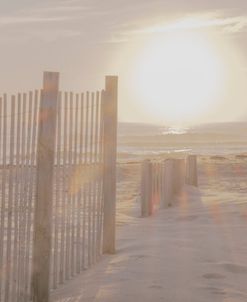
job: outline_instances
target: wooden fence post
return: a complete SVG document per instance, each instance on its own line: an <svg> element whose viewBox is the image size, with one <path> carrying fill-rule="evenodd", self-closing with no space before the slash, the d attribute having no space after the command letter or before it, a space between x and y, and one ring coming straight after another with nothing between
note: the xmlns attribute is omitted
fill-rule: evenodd
<svg viewBox="0 0 247 302"><path fill-rule="evenodd" d="M186 168L186 182L188 185L197 186L198 186L197 166L197 156L195 155L190 155L187 157Z"/></svg>
<svg viewBox="0 0 247 302"><path fill-rule="evenodd" d="M185 179L186 167L186 163L185 159L180 159L179 162L180 162L179 166L180 174L180 191L182 190L185 184Z"/></svg>
<svg viewBox="0 0 247 302"><path fill-rule="evenodd" d="M103 232L103 253L115 254L115 237L116 203L116 159L117 137L117 110L118 88L118 76L106 76L105 89L103 100L103 127L104 131L103 140L104 140L103 145L104 160L103 169L103 189L104 209Z"/></svg>
<svg viewBox="0 0 247 302"><path fill-rule="evenodd" d="M151 164L150 160L145 160L142 164L142 170L141 189L141 216L143 217L147 217L151 215L152 213L152 189L153 191L152 184L152 176L153 178L152 171L152 162Z"/></svg>
<svg viewBox="0 0 247 302"><path fill-rule="evenodd" d="M182 189L185 182L185 161L182 159L175 159L174 162L174 191L175 193L179 193Z"/></svg>
<svg viewBox="0 0 247 302"><path fill-rule="evenodd" d="M53 177L55 142L56 121L59 83L59 73L51 72L45 72L43 80L43 89L41 95L39 117L39 127L37 153L37 182L35 208L34 219L34 236L33 251L32 274L32 292L33 302L49 302L49 287L50 265L52 230L52 197Z"/></svg>
<svg viewBox="0 0 247 302"><path fill-rule="evenodd" d="M164 208L172 205L174 194L174 161L173 159L169 159L164 161L163 167L162 188L163 186L162 201L162 207L164 207Z"/></svg>

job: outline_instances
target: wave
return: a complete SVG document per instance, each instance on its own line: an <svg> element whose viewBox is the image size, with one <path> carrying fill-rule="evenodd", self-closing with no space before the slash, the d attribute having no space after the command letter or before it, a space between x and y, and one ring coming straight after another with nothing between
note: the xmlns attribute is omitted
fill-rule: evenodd
<svg viewBox="0 0 247 302"><path fill-rule="evenodd" d="M125 123L119 125L118 148L119 157L144 156L148 156L164 154L168 154L172 152L192 153L206 155L216 155L239 154L247 152L247 122L240 122L234 123L223 123L207 124L190 127L171 127L156 125Z"/></svg>

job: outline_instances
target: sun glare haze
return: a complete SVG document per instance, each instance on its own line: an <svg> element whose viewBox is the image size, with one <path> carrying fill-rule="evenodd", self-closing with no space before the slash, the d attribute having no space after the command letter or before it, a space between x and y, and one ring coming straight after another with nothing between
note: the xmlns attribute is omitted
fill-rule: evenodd
<svg viewBox="0 0 247 302"><path fill-rule="evenodd" d="M231 27L227 25L235 20L221 20L206 14L200 14L186 18L182 18L162 24L162 22L153 26L144 26L128 35L124 44L120 46L112 64L119 67L122 80L121 90L124 98L120 104L121 111L128 122L135 119L144 122L150 119L154 122L164 124L194 124L204 121L235 121L243 118L243 112L247 107L244 98L246 79L244 65L246 60L239 44L233 42ZM233 99L238 103L237 108ZM138 115L134 114L138 111Z"/></svg>
<svg viewBox="0 0 247 302"><path fill-rule="evenodd" d="M159 36L149 41L146 46L141 52L137 60L135 75L136 79L136 88L139 95L140 105L151 115L159 120L163 118L164 122L178 122L182 120L188 122L213 110L224 88L225 82L224 67L224 63L208 40L203 35L184 32L178 33L168 34L163 37Z"/></svg>

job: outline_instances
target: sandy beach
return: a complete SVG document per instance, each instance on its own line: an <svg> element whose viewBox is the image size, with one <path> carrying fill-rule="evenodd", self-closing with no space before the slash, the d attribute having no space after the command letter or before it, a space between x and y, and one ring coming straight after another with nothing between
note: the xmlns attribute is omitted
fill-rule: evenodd
<svg viewBox="0 0 247 302"><path fill-rule="evenodd" d="M247 0L174 0L170 1L158 0L57 0L49 1L13 0L0 2L1 57L0 130L0 302L236 302L247 302L247 91Z"/></svg>
<svg viewBox="0 0 247 302"><path fill-rule="evenodd" d="M247 223L246 182L246 156L204 156L198 158L199 188L185 186L183 191L176 199L173 206L167 209L159 210L150 218L140 218L139 188L140 180L140 163L122 164L118 166L117 231L117 253L112 256L102 256L102 260L93 268L85 272L79 277L52 293L52 301L81 301L85 302L98 301L102 302L143 301L192 302L224 301L229 302L247 301L246 279L247 275L247 240L245 233Z"/></svg>

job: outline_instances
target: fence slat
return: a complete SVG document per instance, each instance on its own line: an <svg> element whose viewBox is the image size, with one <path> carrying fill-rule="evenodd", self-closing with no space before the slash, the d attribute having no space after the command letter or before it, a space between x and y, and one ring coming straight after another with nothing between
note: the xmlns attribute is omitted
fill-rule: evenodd
<svg viewBox="0 0 247 302"><path fill-rule="evenodd" d="M54 177L55 181L55 193L53 205L54 212L53 214L54 218L54 222L53 255L53 288L56 289L57 287L58 268L60 259L60 254L58 249L59 233L59 221L60 199L60 168L61 136L61 93L59 93L58 98L57 113L56 146L56 154L55 163L56 161L55 169L55 173Z"/></svg>
<svg viewBox="0 0 247 302"><path fill-rule="evenodd" d="M5 150L6 146L5 137L4 133L6 128L5 123L6 117L6 112L5 103L2 97L0 97L0 146L2 146L2 148L0 148L0 155L1 187L1 213L0 218L1 216L0 225L0 270L2 273L2 277L3 275L3 259L4 237L4 233L5 211L5 163L5 158L4 154L7 152ZM0 300L2 300L3 296L3 288L2 290L3 282L3 278L1 278L0 281Z"/></svg>
<svg viewBox="0 0 247 302"><path fill-rule="evenodd" d="M73 173L74 168L73 165L73 149L74 139L73 135L75 122L74 119L74 95L71 91L70 94L70 120L69 151L69 155L70 175L70 190L69 194L70 202L69 200L70 206L70 244L71 252L70 256L71 276L73 277L75 273L74 261L75 259L75 253L74 242L75 238L74 221L75 207L75 203L73 191L74 184Z"/></svg>
<svg viewBox="0 0 247 302"><path fill-rule="evenodd" d="M99 200L98 207L99 211L98 224L99 224L97 240L98 240L98 251L97 258L99 259L101 253L102 239L103 218L104 207L103 196L103 178L102 180L103 172L103 159L104 161L103 154L103 138L104 132L103 128L104 120L103 115L104 109L103 107L104 91L101 91L100 96L100 104L99 115L100 113L99 122L100 126L99 137L99 179L100 177L99 184L98 198Z"/></svg>
<svg viewBox="0 0 247 302"><path fill-rule="evenodd" d="M20 200L21 206L20 239L20 264L19 289L20 301L23 302L25 301L25 290L24 292L25 284L25 247L26 225L27 212L26 195L26 191L27 187L26 178L26 159L27 137L27 129L28 131L26 114L27 112L27 94L23 92L22 97L22 123L21 127L22 127L21 150L21 187Z"/></svg>
<svg viewBox="0 0 247 302"><path fill-rule="evenodd" d="M78 146L79 148L78 139L78 133L79 123L78 119L79 111L79 94L76 94L75 115L75 130L74 137L75 135L74 144L74 190L73 190L75 201L75 217L74 215L75 223L75 238L76 238L75 242L76 246L75 255L75 271L78 275L80 272L80 202L78 198L79 196L80 185L80 181L78 179L79 174L78 173Z"/></svg>
<svg viewBox="0 0 247 302"><path fill-rule="evenodd" d="M149 160L145 160L142 165L142 173L141 192L141 216L144 217L148 217L152 212L152 198L153 184L152 180L153 176L152 175L152 164Z"/></svg>
<svg viewBox="0 0 247 302"><path fill-rule="evenodd" d="M39 97L39 93L36 89L35 93L34 91L33 121L32 120L33 125L31 143L31 155L30 162L31 172L31 176L32 176L30 181L31 187L31 192L29 197L30 205L30 211L29 215L30 223L29 237L30 242L28 248L27 247L28 252L27 256L29 260L28 267L28 287L29 285L28 292L30 298L31 296L31 283L32 265L31 258L32 260L33 240L33 229L34 209L34 205L36 178L36 166L35 168L36 160L36 145L38 133L38 113Z"/></svg>
<svg viewBox="0 0 247 302"><path fill-rule="evenodd" d="M20 206L19 219L19 242L18 269L18 295L20 302L24 301L23 292L23 268L24 260L23 262L24 248L24 231L25 215L24 196L23 198L24 193L25 181L24 182L25 172L24 157L23 157L25 153L26 129L25 125L26 119L25 120L26 104L26 94L22 94L18 93L18 98L21 104L21 117L20 126L21 130L20 145L20 154L21 152L20 161L20 181L19 202Z"/></svg>
<svg viewBox="0 0 247 302"><path fill-rule="evenodd" d="M63 94L61 94L61 98L59 103L60 109L59 108L60 114L61 140L60 144L61 144L60 156L61 156L60 160L61 166L60 165L62 179L60 179L61 183L60 193L61 203L61 231L60 252L60 257L59 278L59 283L62 284L64 283L64 279L65 277L64 273L65 263L65 257L66 235L65 233L66 229L65 230L66 223L66 196L64 188L66 187L66 177L65 179L66 171L66 160L65 156L66 152L65 129L66 121L65 117L66 111L65 105L64 98ZM63 136L63 143L62 140L62 134Z"/></svg>
<svg viewBox="0 0 247 302"><path fill-rule="evenodd" d="M14 245L13 250L14 248L14 252L13 259L14 257L13 272L13 298L13 302L18 301L18 275L19 277L18 270L18 258L19 254L18 250L20 246L20 244L18 240L19 238L19 233L20 229L19 227L20 211L19 186L20 180L19 182L20 164L20 127L21 121L20 117L21 113L21 106L20 97L18 94L17 99L17 113L16 134L16 151L15 178L15 195L14 200L15 198L14 213L14 221L15 225L14 230L15 234Z"/></svg>
<svg viewBox="0 0 247 302"><path fill-rule="evenodd" d="M88 262L89 268L92 264L92 260L93 242L93 227L92 223L93 209L92 205L93 201L93 195L92 197L93 191L93 144L94 124L94 93L91 93L90 102L90 133L89 142L90 140L89 147L89 183L88 187L89 189L88 210L88 218L89 216L88 225Z"/></svg>
<svg viewBox="0 0 247 302"><path fill-rule="evenodd" d="M100 214L98 205L99 203L98 195L99 185L99 174L98 176L99 170L98 165L99 165L98 161L99 141L99 98L100 96L98 90L96 94L95 113L95 132L94 143L95 147L94 152L94 180L95 184L94 189L94 220L93 224L94 234L94 250L93 258L94 264L97 260L97 233L99 228L98 221L99 223L98 218Z"/></svg>
<svg viewBox="0 0 247 302"><path fill-rule="evenodd" d="M25 294L24 295L24 299L27 300L28 298L28 293L29 285L28 274L29 256L29 252L31 233L30 235L31 227L31 202L29 196L31 193L31 178L32 180L30 160L31 156L31 142L32 120L32 109L33 111L32 105L33 99L32 101L33 96L31 91L29 94L27 105L28 103L28 108L26 117L27 121L27 138L26 145L25 164L26 184L26 188L24 198L26 199L25 204L26 215L25 220L25 239L24 246L25 244L24 263L24 290Z"/></svg>
<svg viewBox="0 0 247 302"><path fill-rule="evenodd" d="M81 249L81 253L80 258L81 256L80 265L80 270L83 270L84 268L85 247L84 226L85 228L84 221L84 214L85 210L84 205L84 196L83 192L85 187L85 184L83 176L83 167L84 169L83 162L84 152L83 148L84 140L84 94L82 93L80 97L81 110L80 111L80 136L79 143L80 147L79 148L79 152L80 156L79 157L80 177L80 182L82 183L82 187L80 189L79 196L81 211L80 217L81 225L80 234L81 232L81 242L82 240Z"/></svg>
<svg viewBox="0 0 247 302"><path fill-rule="evenodd" d="M6 260L4 256L4 251L5 239L4 241L5 234L4 230L5 226L5 221L6 219L5 214L7 207L6 200L7 202L6 194L7 188L6 190L7 174L7 98L6 93L3 97L3 154L2 164L3 170L2 168L3 173L2 182L2 204L1 209L2 213L1 222L1 236L0 238L2 239L0 253L0 268L2 272L2 275L5 277L5 275L6 269L4 260ZM4 289L4 282L5 278L4 279L1 283L1 291L3 291L3 298L5 297L6 293Z"/></svg>
<svg viewBox="0 0 247 302"><path fill-rule="evenodd" d="M64 108L64 162L65 160L64 169L64 186L66 187L66 191L65 195L66 197L65 202L65 206L66 214L65 212L66 222L66 238L65 259L65 279L68 280L70 276L70 221L69 216L70 212L69 209L70 205L69 198L69 187L68 183L69 167L69 154L68 149L69 149L68 145L69 141L68 137L69 135L69 130L66 126L68 123L69 118L68 101L68 94L66 91L65 95Z"/></svg>
<svg viewBox="0 0 247 302"><path fill-rule="evenodd" d="M9 152L9 167L8 190L8 199L7 222L7 230L6 263L6 271L5 294L5 300L3 301L7 302L12 299L11 286L11 282L10 277L11 279L12 257L12 240L13 208L13 165L14 149L15 121L14 116L15 118L15 98L13 95L11 98L11 116L10 129Z"/></svg>
<svg viewBox="0 0 247 302"><path fill-rule="evenodd" d="M88 204L89 187L88 178L87 180L85 175L85 180L84 199L84 220L83 218L84 224L84 235L85 241L87 235L87 242L86 240L85 243L85 249L86 247L86 242L87 244L87 264L88 266L89 258L89 241L88 232L86 232L86 226L89 227L89 221L88 208L87 210ZM85 155L84 159L85 167L85 171L86 175L88 175L88 153L89 125L89 92L87 92L86 95L86 107L85 126ZM86 256L86 250L85 252L85 258ZM85 264L86 262L84 258ZM86 220L87 218L87 222Z"/></svg>
<svg viewBox="0 0 247 302"><path fill-rule="evenodd" d="M92 132L92 151L91 149L92 155L92 163L91 167L92 171L91 175L92 183L92 262L94 265L95 261L95 251L96 245L95 241L96 235L95 233L96 229L96 222L95 218L96 212L96 192L97 188L96 171L96 160L97 144L96 140L97 128L97 92L94 96L92 109L93 107L92 118L92 125L93 123Z"/></svg>

